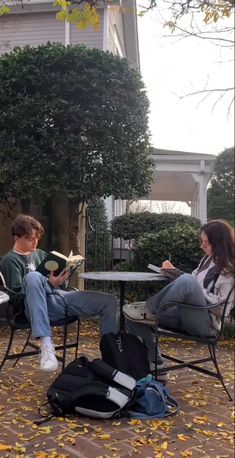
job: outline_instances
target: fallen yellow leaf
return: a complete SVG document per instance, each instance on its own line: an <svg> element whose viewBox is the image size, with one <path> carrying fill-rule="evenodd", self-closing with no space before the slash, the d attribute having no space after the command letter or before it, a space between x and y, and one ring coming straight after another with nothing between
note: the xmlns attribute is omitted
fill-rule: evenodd
<svg viewBox="0 0 235 458"><path fill-rule="evenodd" d="M0 444L0 451L11 451L12 450L12 446L10 445Z"/></svg>
<svg viewBox="0 0 235 458"><path fill-rule="evenodd" d="M183 434L177 434L178 439L182 441L187 441L187 440L189 437Z"/></svg>
<svg viewBox="0 0 235 458"><path fill-rule="evenodd" d="M192 451L186 450L181 452L180 451L181 456L185 458L190 457L188 456L192 456Z"/></svg>
<svg viewBox="0 0 235 458"><path fill-rule="evenodd" d="M160 446L162 450L166 450L168 446L168 442L166 441L165 441L160 445L162 446Z"/></svg>
<svg viewBox="0 0 235 458"><path fill-rule="evenodd" d="M110 438L110 434L101 434L97 436L98 438L102 440L106 440Z"/></svg>

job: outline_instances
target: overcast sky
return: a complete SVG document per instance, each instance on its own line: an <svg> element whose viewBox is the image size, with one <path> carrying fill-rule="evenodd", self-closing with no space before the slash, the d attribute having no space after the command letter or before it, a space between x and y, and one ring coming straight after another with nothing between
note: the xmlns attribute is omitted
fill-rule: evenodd
<svg viewBox="0 0 235 458"><path fill-rule="evenodd" d="M218 94L213 95L202 101L204 95L179 98L185 95L204 88L214 88L229 87L234 85L233 53L231 48L218 46L208 40L202 40L192 37L181 39L171 34L168 28L163 27L165 13L163 13L164 18L154 13L148 13L143 17L138 19L141 71L146 87L151 105L150 114L150 128L152 136L152 145L158 148L170 149L202 153L217 154L234 144L234 105L229 116L227 111L233 95L229 93L213 107L214 103L218 100ZM233 20L223 21L224 25L233 25ZM188 18L183 20L182 26L189 26Z"/></svg>

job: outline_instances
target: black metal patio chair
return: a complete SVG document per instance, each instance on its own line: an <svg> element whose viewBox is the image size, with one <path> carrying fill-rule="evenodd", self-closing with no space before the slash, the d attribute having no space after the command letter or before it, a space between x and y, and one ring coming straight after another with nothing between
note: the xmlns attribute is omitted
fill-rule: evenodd
<svg viewBox="0 0 235 458"><path fill-rule="evenodd" d="M199 357L189 361L185 361L181 359L165 353L161 353L162 357L167 360L171 361L175 364L165 366L161 369L157 369L157 363L155 365L154 375L157 380L160 375L170 371L188 367L191 369L216 378L220 381L230 400L232 401L232 397L226 386L218 365L216 353L217 345L223 335L226 313L230 297L234 289L234 286L230 291L226 299L222 302L216 305L209 305L206 307L196 306L175 302L166 303L161 305L156 312L156 320L144 319L146 318L136 320L136 322L149 325L155 334L155 362L157 362L158 349L158 342L160 336L171 338L191 341L206 346L209 352L208 357L202 358ZM195 335L191 335L181 330L172 329L160 326L159 321L161 312L172 307L178 306L184 310L210 311L218 307L218 305L222 308L220 309L221 319L221 327L217 334L212 337L203 337ZM215 370L203 367L204 363L213 363ZM131 303L132 306L143 305L145 302ZM176 344L173 349L177 349ZM127 313L126 316L129 318Z"/></svg>
<svg viewBox="0 0 235 458"><path fill-rule="evenodd" d="M215 336L209 337L202 337L194 335L190 335L184 331L165 328L159 326L159 317L162 311L175 306L182 308L182 310L192 310L192 305L174 302L163 304L159 308L156 315L155 330L155 335L156 353L157 355L158 341L159 337L162 336L170 338L186 340L198 343L207 347L209 352L208 357L196 358L189 361L186 361L165 353L162 353L162 357L167 360L172 361L174 364L167 366L162 369L157 370L157 365L155 365L155 376L157 379L161 372L168 372L174 370L181 369L186 367L199 372L216 378L219 380L228 396L229 400L232 401L233 399L226 386L218 364L216 353L217 346L223 335L226 313L230 297L235 287L233 287L224 301L216 305L207 305L206 310L211 311L219 306L221 307L221 328ZM201 366L209 362L213 363L215 371ZM202 310L201 311L206 309L198 306L193 306L193 309Z"/></svg>
<svg viewBox="0 0 235 458"><path fill-rule="evenodd" d="M6 286L4 278L0 271L0 290L10 297L6 305L6 317L7 323L10 329L10 334L6 350L0 365L0 371L7 360L15 360L13 367L16 365L20 358L24 357L33 356L39 354L39 346L30 339L31 335L31 329L30 324L24 313L24 302L22 294L18 294ZM65 366L67 349L75 348L75 359L77 357L79 338L80 321L77 316L71 317L68 316L68 306L66 300L55 289L54 292L49 294L61 296L64 304L65 315L63 319L52 321L50 323L52 327L63 327L63 340L61 344L55 346L55 351L59 351L62 350L62 357L57 355L57 359L62 363L62 371ZM11 350L15 334L19 330L27 330L26 339L21 351L16 353L11 353ZM68 325L77 322L77 329L75 337L72 342L68 342ZM32 349L28 351L25 351L28 346Z"/></svg>

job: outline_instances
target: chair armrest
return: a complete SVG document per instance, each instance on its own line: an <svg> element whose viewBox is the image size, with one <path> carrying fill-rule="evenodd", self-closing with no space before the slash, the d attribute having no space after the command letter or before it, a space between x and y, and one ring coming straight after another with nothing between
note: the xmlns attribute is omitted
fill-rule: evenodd
<svg viewBox="0 0 235 458"><path fill-rule="evenodd" d="M183 308L191 309L193 306L193 309L202 310L206 310L210 311L219 306L224 306L224 308L227 304L227 301L224 300L216 304L213 304L205 306L195 305L183 303L181 303L174 301L168 302L160 305L156 311L156 317L158 318L160 314L164 311L173 307L176 306Z"/></svg>
<svg viewBox="0 0 235 458"><path fill-rule="evenodd" d="M10 298L8 294L4 291L1 291L0 294L0 305L8 302Z"/></svg>
<svg viewBox="0 0 235 458"><path fill-rule="evenodd" d="M22 296L22 293L21 292L17 292L11 289L5 285L1 285L0 288L1 291L6 292L13 296Z"/></svg>

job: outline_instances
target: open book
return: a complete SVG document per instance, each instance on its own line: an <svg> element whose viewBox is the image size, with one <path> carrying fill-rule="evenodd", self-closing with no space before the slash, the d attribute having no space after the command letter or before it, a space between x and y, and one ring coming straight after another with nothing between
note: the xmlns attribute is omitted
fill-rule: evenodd
<svg viewBox="0 0 235 458"><path fill-rule="evenodd" d="M176 268L160 268L152 264L148 264L148 268L153 271L166 276L167 277L174 280L175 279L179 276L183 274L184 272Z"/></svg>
<svg viewBox="0 0 235 458"><path fill-rule="evenodd" d="M75 271L82 263L84 259L81 255L73 255L72 250L68 257L56 251L51 251L47 255L41 263L36 270L42 274L42 275L47 276L52 272L56 276L61 273L65 269L70 272L70 277Z"/></svg>

